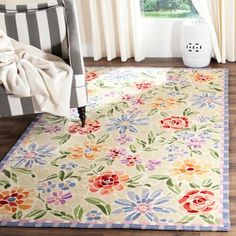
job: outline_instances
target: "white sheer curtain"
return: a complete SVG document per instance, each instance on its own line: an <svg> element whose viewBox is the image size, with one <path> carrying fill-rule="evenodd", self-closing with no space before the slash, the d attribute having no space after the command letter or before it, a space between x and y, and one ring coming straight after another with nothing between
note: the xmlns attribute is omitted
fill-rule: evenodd
<svg viewBox="0 0 236 236"><path fill-rule="evenodd" d="M129 57L134 57L136 61L140 61L144 59L142 40L141 33L141 23L140 0L89 0L89 4L92 36L92 42L94 58L95 60L99 60L101 57L106 56L109 61L117 57L121 57L121 61L126 61Z"/></svg>
<svg viewBox="0 0 236 236"><path fill-rule="evenodd" d="M210 29L211 35L215 56L218 62L226 63L226 60L233 62L236 61L236 1L234 0L192 0L195 7L199 13L205 20L208 24Z"/></svg>

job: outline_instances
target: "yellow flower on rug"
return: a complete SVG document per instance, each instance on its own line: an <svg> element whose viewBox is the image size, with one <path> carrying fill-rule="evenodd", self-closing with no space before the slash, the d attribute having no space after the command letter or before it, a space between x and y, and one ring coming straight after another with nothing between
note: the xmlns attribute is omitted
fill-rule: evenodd
<svg viewBox="0 0 236 236"><path fill-rule="evenodd" d="M190 159L179 160L181 161L176 161L173 163L173 167L170 168L171 174L172 174L178 178L178 179L187 181L191 182L205 174L209 173L210 167L210 165L208 164L203 164L202 161L198 161L193 159L194 158L188 158Z"/></svg>

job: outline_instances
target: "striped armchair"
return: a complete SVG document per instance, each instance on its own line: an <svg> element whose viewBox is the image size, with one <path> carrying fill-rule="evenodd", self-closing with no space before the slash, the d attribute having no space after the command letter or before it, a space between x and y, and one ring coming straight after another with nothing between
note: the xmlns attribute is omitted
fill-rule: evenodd
<svg viewBox="0 0 236 236"><path fill-rule="evenodd" d="M49 52L62 58L72 67L74 74L71 92L71 108L77 107L83 127L85 124L85 107L87 103L87 95L83 61L81 54L80 42L76 10L75 0L52 0L46 3L19 5L12 6L7 4L5 5L0 4L0 28L9 36L22 43L29 44L34 46L46 52ZM0 84L0 117L28 114L36 113L32 99L30 97L22 98L17 97L11 94L7 94L4 88Z"/></svg>

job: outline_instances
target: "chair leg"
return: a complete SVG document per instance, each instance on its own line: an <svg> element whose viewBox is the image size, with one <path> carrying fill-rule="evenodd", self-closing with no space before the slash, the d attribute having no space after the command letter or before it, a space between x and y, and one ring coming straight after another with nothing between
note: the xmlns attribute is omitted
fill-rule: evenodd
<svg viewBox="0 0 236 236"><path fill-rule="evenodd" d="M79 114L79 118L80 118L82 125L81 123L81 127L84 127L85 126L86 114L86 106L82 106L84 107L78 107L77 109Z"/></svg>

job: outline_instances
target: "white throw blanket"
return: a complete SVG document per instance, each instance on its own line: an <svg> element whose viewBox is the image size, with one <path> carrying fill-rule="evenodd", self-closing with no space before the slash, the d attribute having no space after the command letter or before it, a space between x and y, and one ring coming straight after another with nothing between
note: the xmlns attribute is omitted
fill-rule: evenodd
<svg viewBox="0 0 236 236"><path fill-rule="evenodd" d="M32 97L35 110L38 112L46 112L60 116L68 116L69 113L72 78L73 75L71 67L66 64L62 59L53 55L44 52L34 47L22 44L8 37L4 32L0 30L0 84L2 83L8 93L13 94L19 97Z"/></svg>

